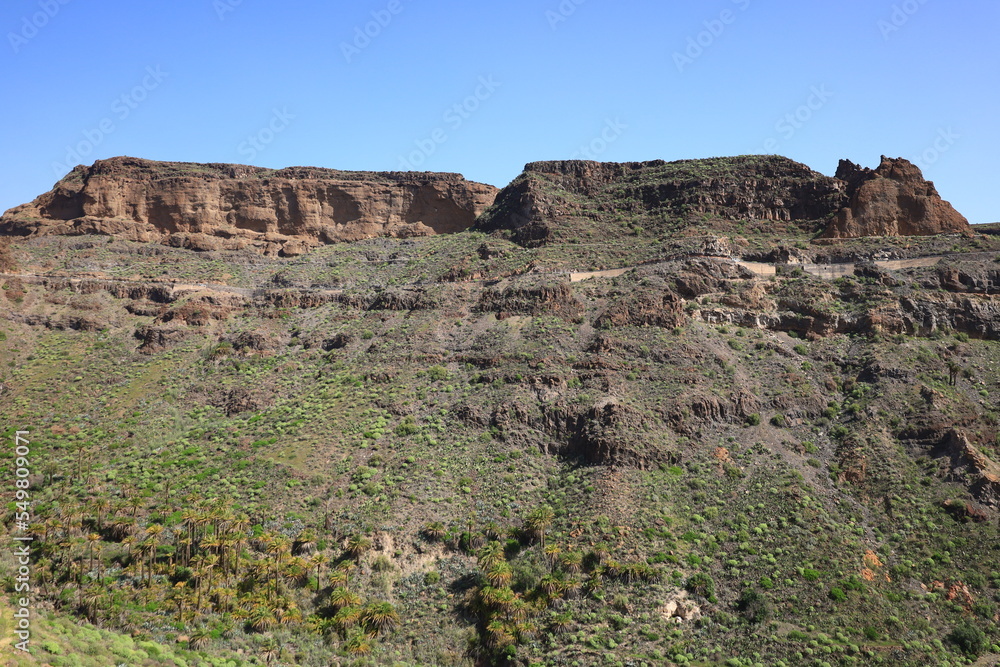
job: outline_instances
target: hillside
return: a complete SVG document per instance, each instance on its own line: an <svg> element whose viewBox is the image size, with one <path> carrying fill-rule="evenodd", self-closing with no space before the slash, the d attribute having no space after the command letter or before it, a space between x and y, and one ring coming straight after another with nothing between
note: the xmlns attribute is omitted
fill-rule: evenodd
<svg viewBox="0 0 1000 667"><path fill-rule="evenodd" d="M851 181L829 178L782 158L743 157L672 163L534 163L477 220L447 234L318 242L300 256L282 257L253 245L194 249L83 228L23 235L5 214L10 243L0 252L0 401L8 430L30 430L34 602L50 616L35 649L38 664L71 665L85 643L49 628L98 625L105 644L182 665L663 665L969 664L998 655L1000 458L996 397L1000 391L1000 240L959 226L874 238L829 238L825 233L846 207L854 220L877 220L856 192L882 174ZM11 484L6 531L17 535ZM942 202L922 219L944 219Z"/></svg>

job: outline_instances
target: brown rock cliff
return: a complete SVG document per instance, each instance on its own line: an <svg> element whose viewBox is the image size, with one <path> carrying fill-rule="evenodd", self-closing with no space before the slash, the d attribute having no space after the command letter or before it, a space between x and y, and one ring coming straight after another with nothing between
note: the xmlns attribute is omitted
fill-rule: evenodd
<svg viewBox="0 0 1000 667"><path fill-rule="evenodd" d="M957 232L968 233L970 229L967 219L961 215L946 201L941 198L932 182L925 180L919 168L903 158L894 159L882 156L880 166L874 170L865 168L846 160L841 161L835 178L847 183L848 205L841 209L823 236L827 238L851 238L871 236L923 236Z"/></svg>
<svg viewBox="0 0 1000 667"><path fill-rule="evenodd" d="M316 168L294 167L278 171L242 165L157 162L126 157L95 162L92 167L78 166L49 192L26 204L7 211L0 221L0 234L22 236L61 234L106 234L142 242L162 242L201 250L234 249L250 246L268 254L296 255L320 244L383 236L404 237L456 232L470 227L478 215L495 200L496 187L468 181L456 174L347 172Z"/></svg>

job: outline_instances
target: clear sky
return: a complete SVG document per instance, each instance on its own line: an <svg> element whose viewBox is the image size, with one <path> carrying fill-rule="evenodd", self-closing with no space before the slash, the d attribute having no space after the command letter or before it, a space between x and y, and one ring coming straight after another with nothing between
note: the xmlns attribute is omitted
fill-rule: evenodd
<svg viewBox="0 0 1000 667"><path fill-rule="evenodd" d="M942 194L974 223L1000 221L1000 85L1000 50L995 45L1000 3L980 0L713 0L707 1L511 0L485 3L466 0L359 0L351 3L310 0L5 0L0 8L3 139L0 143L0 211L34 198L76 164L119 155L178 161L250 163L275 168L297 165L364 170L410 169L459 172L471 179L504 186L530 161L582 157L611 161L690 158L759 153L781 153L832 176L841 157L875 168L882 154L917 161Z"/></svg>

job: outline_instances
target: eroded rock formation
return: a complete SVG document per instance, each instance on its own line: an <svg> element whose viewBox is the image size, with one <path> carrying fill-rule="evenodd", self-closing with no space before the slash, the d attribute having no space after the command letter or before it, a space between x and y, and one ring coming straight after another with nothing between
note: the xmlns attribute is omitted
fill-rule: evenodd
<svg viewBox="0 0 1000 667"><path fill-rule="evenodd" d="M840 210L823 236L830 238L851 238L871 236L921 236L970 231L968 220L941 198L932 182L925 180L919 168L903 158L894 159L882 156L878 169L863 168L847 160L842 160L837 171L836 178L846 183L850 203Z"/></svg>
<svg viewBox="0 0 1000 667"><path fill-rule="evenodd" d="M456 232L470 227L478 215L493 202L497 190L492 186L467 181L458 174L349 172L302 167L274 170L240 165L169 163L119 157L76 168L52 189L32 202L7 211L0 222L0 234L22 236L61 234L105 234L140 242L158 242L200 250L255 248L268 254L298 255L317 245L382 236L404 237Z"/></svg>

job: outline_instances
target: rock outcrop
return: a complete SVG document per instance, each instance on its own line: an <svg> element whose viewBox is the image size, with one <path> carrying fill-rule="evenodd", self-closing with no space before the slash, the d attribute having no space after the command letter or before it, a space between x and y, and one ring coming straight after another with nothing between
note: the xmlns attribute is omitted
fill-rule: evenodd
<svg viewBox="0 0 1000 667"><path fill-rule="evenodd" d="M837 171L836 178L846 183L850 203L840 210L823 236L829 238L851 238L873 236L925 236L946 233L970 233L968 220L941 198L932 182L925 180L919 168L903 158L894 159L882 156L880 166L874 170L865 168L846 160L842 160Z"/></svg>
<svg viewBox="0 0 1000 667"><path fill-rule="evenodd" d="M383 236L406 237L464 231L493 202L497 190L493 186L467 181L458 174L349 172L302 167L273 170L242 165L169 163L119 157L76 168L51 190L27 204L8 210L0 221L0 235L31 236L58 234L105 234L140 242L158 242L202 251L251 247L267 254L299 255L318 245Z"/></svg>
<svg viewBox="0 0 1000 667"><path fill-rule="evenodd" d="M697 218L782 222L803 221L805 227L819 231L829 217L846 203L843 183L786 158L774 156L745 156L671 162L605 163L578 160L529 163L522 174L498 195L495 205L477 221L477 228L487 231L507 230L514 241L529 247L573 237L577 232L600 232L604 237L622 234L621 224L614 224L624 213L652 232L679 231L660 227L671 224L682 229L685 222ZM597 229L588 229L595 221Z"/></svg>

